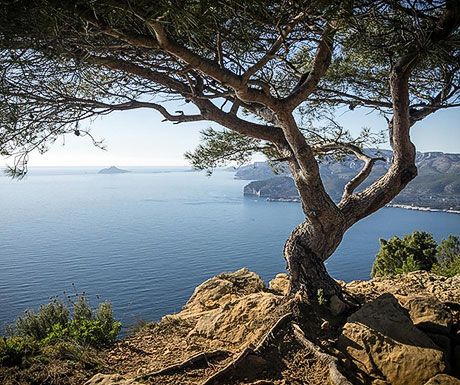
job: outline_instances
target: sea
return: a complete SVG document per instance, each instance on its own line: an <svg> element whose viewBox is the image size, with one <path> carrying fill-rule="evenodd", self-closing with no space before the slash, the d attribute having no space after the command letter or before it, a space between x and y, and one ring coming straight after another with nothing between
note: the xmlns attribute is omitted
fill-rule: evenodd
<svg viewBox="0 0 460 385"><path fill-rule="evenodd" d="M116 318L127 328L140 320L156 321L166 314L179 312L197 285L215 275L246 267L257 273L267 282L280 272L285 272L285 262L282 254L284 242L290 233L303 219L300 203L268 202L264 199L243 196L243 188L248 181L234 180L234 171L218 170L210 177L183 167L129 167L130 173L104 175L98 173L99 168L32 168L26 178L19 181L0 175L0 325L11 322L27 308L35 309L50 299L84 292L94 307L98 301L111 300ZM409 234L415 230L431 232L438 241L450 234L460 234L460 215L441 212L426 212L392 208L384 208L354 225L347 233L341 245L327 263L327 269L333 277L347 281L369 279L371 267L379 247L379 239Z"/></svg>

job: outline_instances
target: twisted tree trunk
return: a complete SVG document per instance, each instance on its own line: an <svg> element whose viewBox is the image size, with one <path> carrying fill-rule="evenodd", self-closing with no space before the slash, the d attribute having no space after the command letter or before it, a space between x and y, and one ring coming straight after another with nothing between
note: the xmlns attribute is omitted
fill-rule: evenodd
<svg viewBox="0 0 460 385"><path fill-rule="evenodd" d="M290 274L290 295L300 290L306 295L309 300L317 301L320 289L323 295L327 298L340 293L340 287L336 281L328 274L324 262L333 252L340 243L343 235L342 231L338 227L334 228L324 229L320 227L316 227L310 221L306 221L297 226L288 238L285 244L284 250L284 254Z"/></svg>
<svg viewBox="0 0 460 385"><path fill-rule="evenodd" d="M337 283L328 273L324 263L333 253L339 245L346 229L344 216L326 192L319 176L319 169L317 175L313 174L313 179L307 176L295 160L288 163L301 198L302 208L305 214L305 221L297 226L290 235L285 243L284 254L290 274L290 295L300 291L311 301L317 301L320 288L326 298L340 293L340 287Z"/></svg>

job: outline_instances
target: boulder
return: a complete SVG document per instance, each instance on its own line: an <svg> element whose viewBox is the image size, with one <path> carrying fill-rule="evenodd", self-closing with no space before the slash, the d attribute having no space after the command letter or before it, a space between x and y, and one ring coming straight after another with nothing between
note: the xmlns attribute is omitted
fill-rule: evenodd
<svg viewBox="0 0 460 385"><path fill-rule="evenodd" d="M254 293L238 299L227 306L217 308L201 316L197 321L195 326L190 333L190 335L197 335L212 339L218 339L222 341L227 341L237 345L244 343L253 343L263 336L270 321L282 299L282 298L271 293L261 292Z"/></svg>
<svg viewBox="0 0 460 385"><path fill-rule="evenodd" d="M250 343L256 343L267 331L277 319L281 309L279 305L284 302L284 297L267 291L263 280L256 274L245 268L235 272L221 274L210 279L198 286L181 312L163 317L163 321L177 321L182 322L190 327L187 337L201 337L234 347ZM278 282L283 279L279 277Z"/></svg>
<svg viewBox="0 0 460 385"><path fill-rule="evenodd" d="M214 309L221 307L238 299L246 295L263 291L265 290L265 284L259 275L250 271L246 267L237 271L230 273L224 273L216 276L208 280L196 287L192 296L183 308L183 312L197 313Z"/></svg>
<svg viewBox="0 0 460 385"><path fill-rule="evenodd" d="M99 373L94 376L83 385L142 385L142 384L132 379L128 379L120 375L116 374L109 375L107 374L103 374Z"/></svg>
<svg viewBox="0 0 460 385"><path fill-rule="evenodd" d="M439 374L432 378L423 385L460 385L460 380L445 374Z"/></svg>
<svg viewBox="0 0 460 385"><path fill-rule="evenodd" d="M276 294L283 295L287 295L289 288L289 278L288 274L284 273L279 273L281 274L277 274L275 278L269 282L269 289Z"/></svg>
<svg viewBox="0 0 460 385"><path fill-rule="evenodd" d="M403 306L409 311L410 317L415 325L425 331L438 334L448 335L450 332L452 324L452 315L449 309L448 309L434 297L415 297L405 302L407 303Z"/></svg>
<svg viewBox="0 0 460 385"><path fill-rule="evenodd" d="M349 357L357 367L372 378L382 380L395 385L422 385L437 374L444 372L446 367L444 352L424 333L413 324L406 310L402 308L397 299L392 294L384 294L376 299L366 304L359 310L349 317L343 328L338 344L339 348Z"/></svg>

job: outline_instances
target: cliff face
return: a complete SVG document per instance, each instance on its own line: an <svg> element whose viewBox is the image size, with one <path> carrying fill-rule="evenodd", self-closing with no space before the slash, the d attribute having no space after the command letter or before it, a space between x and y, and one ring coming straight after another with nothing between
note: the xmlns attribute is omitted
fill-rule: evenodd
<svg viewBox="0 0 460 385"><path fill-rule="evenodd" d="M334 297L322 305L305 303L300 296L293 298L284 297L288 281L287 274L279 274L267 288L259 276L245 269L219 275L199 285L180 313L163 317L161 322L147 326L136 335L122 340L109 352L106 367L109 371L123 374L100 374L88 381L87 385L139 384L144 381L166 384L252 384L281 385L307 383L313 385L328 384L339 385L412 385L459 384L460 368L460 277L446 278L420 271L392 278L378 278L368 281L340 282L347 292L359 305L346 304Z"/></svg>
<svg viewBox="0 0 460 385"><path fill-rule="evenodd" d="M260 181L255 181L250 183L244 187L244 195L253 195L261 197L267 197L275 199L298 199L298 193L296 187L292 178L286 176L282 176Z"/></svg>

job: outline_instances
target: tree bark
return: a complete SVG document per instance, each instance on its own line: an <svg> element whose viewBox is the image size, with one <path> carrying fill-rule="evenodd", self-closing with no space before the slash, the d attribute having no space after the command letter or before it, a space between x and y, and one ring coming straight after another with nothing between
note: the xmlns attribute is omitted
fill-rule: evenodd
<svg viewBox="0 0 460 385"><path fill-rule="evenodd" d="M318 290L322 289L322 295L326 298L339 294L341 289L339 284L328 274L324 262L333 253L340 243L344 234L339 227L326 229L316 226L307 219L306 221L297 226L288 238L285 244L284 250L284 254L290 274L290 281L289 294L294 294L300 291L305 295L309 301L318 301Z"/></svg>
<svg viewBox="0 0 460 385"><path fill-rule="evenodd" d="M284 254L290 274L290 283L289 294L294 294L299 291L303 292L309 301L318 301L318 290L321 289L325 299L340 292L340 287L328 273L323 262L329 258L339 245L345 231L345 218L325 190L318 173L306 174L295 159L287 161L301 198L302 208L305 214L305 221L297 226L285 242Z"/></svg>

